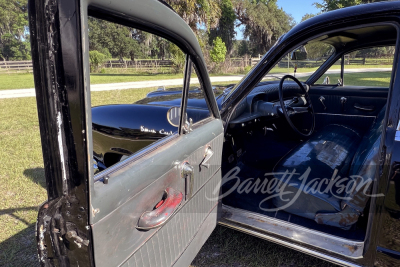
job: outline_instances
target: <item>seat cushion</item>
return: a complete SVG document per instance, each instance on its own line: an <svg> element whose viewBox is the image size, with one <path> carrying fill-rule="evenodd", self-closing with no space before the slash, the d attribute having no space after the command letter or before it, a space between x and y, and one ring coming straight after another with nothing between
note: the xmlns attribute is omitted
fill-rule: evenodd
<svg viewBox="0 0 400 267"><path fill-rule="evenodd" d="M344 126L338 125L328 125L321 131L313 135L310 139L294 149L277 164L274 169L275 176L280 182L281 194L273 199L275 206L290 213L315 220L315 215L320 212L326 213L337 212L341 210L341 199L345 193L342 187L346 185L339 182L341 177L346 177L349 171L352 160L360 142L361 136L353 130Z"/></svg>

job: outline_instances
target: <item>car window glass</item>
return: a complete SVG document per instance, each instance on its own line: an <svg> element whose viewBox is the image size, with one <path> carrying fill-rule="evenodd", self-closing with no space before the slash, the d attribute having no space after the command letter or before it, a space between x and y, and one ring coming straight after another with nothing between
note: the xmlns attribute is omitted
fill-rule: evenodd
<svg viewBox="0 0 400 267"><path fill-rule="evenodd" d="M395 50L395 46L385 46L383 47L374 47L365 49L357 50L346 55L344 59L344 86L366 86L389 87Z"/></svg>
<svg viewBox="0 0 400 267"><path fill-rule="evenodd" d="M341 76L341 58L335 62L314 84L321 85L336 85L340 82Z"/></svg>
<svg viewBox="0 0 400 267"><path fill-rule="evenodd" d="M343 86L366 86L389 87L395 50L395 46L385 46L381 47L374 47L358 50L345 54L344 59L344 63ZM314 83L317 85L325 84L332 85L338 85L341 78L341 59L339 59Z"/></svg>
<svg viewBox="0 0 400 267"><path fill-rule="evenodd" d="M318 39L310 41L307 44L300 46L286 54L264 77L262 81L275 80L279 80L285 75L289 74L295 76L299 80L305 82L335 51L334 47L330 45L317 40Z"/></svg>
<svg viewBox="0 0 400 267"><path fill-rule="evenodd" d="M93 150L95 173L99 172L125 159L161 139L177 134L179 126L171 124L167 118L168 111L172 107L180 107L181 102L186 55L183 51L170 41L144 31L95 18L89 17L89 48L92 119ZM174 114L179 117L179 112Z"/></svg>

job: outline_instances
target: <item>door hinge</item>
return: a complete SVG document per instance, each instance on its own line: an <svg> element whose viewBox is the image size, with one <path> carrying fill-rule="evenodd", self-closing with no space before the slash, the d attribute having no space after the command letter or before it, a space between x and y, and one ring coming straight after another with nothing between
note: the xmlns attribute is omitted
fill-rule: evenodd
<svg viewBox="0 0 400 267"><path fill-rule="evenodd" d="M78 248L81 248L82 246L83 245L87 247L89 244L89 240L81 238L81 237L77 235L76 231L72 230L71 230L66 233L66 238L69 242L73 243L72 242L76 244Z"/></svg>

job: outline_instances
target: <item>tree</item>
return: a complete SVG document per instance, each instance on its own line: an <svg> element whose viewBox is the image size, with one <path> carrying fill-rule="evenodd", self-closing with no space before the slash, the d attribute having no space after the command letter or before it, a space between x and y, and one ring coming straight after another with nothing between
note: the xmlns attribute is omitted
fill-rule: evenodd
<svg viewBox="0 0 400 267"><path fill-rule="evenodd" d="M89 18L89 50L103 51L108 50L113 57L117 57L121 59L121 60L125 57L129 57L133 60L139 55L141 55L141 50L137 39L135 39L135 32L132 28L98 19L93 18Z"/></svg>
<svg viewBox="0 0 400 267"><path fill-rule="evenodd" d="M27 0L0 0L0 57L4 60L19 60L30 59L30 48L28 28Z"/></svg>
<svg viewBox="0 0 400 267"><path fill-rule="evenodd" d="M213 47L211 51L210 52L210 56L212 61L218 63L224 62L225 60L226 55L227 51L225 44L220 37L216 37L214 41L213 42Z"/></svg>
<svg viewBox="0 0 400 267"><path fill-rule="evenodd" d="M325 12L334 10L342 8L356 5L370 3L375 2L386 1L384 0L324 0L320 3L314 3L314 4L317 8L321 9L322 12Z"/></svg>
<svg viewBox="0 0 400 267"><path fill-rule="evenodd" d="M277 0L234 0L233 3L235 10L236 16L239 22L238 26L245 25L244 36L249 39L249 40L252 45L252 54L255 56L259 54L263 54L268 51L280 36L290 30L295 24L295 23L292 17L277 6Z"/></svg>
<svg viewBox="0 0 400 267"><path fill-rule="evenodd" d="M185 21L191 28L196 34L198 30L198 25L205 25L208 30L209 30L217 26L219 19L221 15L221 10L218 1L212 0L166 0L167 3L171 5L174 9Z"/></svg>
<svg viewBox="0 0 400 267"><path fill-rule="evenodd" d="M185 55L183 52L179 47L174 44L170 43L169 47L169 51L171 56L171 60L173 64L175 72L178 73L178 72L183 70L184 68L185 62L186 60Z"/></svg>
<svg viewBox="0 0 400 267"><path fill-rule="evenodd" d="M249 41L245 40L241 40L239 45L238 48L238 56L240 56L249 55L251 52L249 48Z"/></svg>
<svg viewBox="0 0 400 267"><path fill-rule="evenodd" d="M313 42L311 41L305 45L306 50L308 59L316 60L320 60L327 57L331 55L333 51L333 47L330 45L326 44L322 42ZM315 16L319 14L312 14L308 13L304 15L303 16L301 22L302 22Z"/></svg>
<svg viewBox="0 0 400 267"><path fill-rule="evenodd" d="M90 68L91 72L94 71L95 71L105 62L106 58L107 60L106 55L105 55L95 50L91 51L89 51L89 56Z"/></svg>
<svg viewBox="0 0 400 267"><path fill-rule="evenodd" d="M221 16L218 24L216 28L210 30L210 36L209 41L211 45L217 36L222 38L222 41L225 43L228 53L231 54L233 46L233 42L235 37L235 24L236 16L231 0L221 0L220 3L221 12Z"/></svg>
<svg viewBox="0 0 400 267"><path fill-rule="evenodd" d="M315 16L320 14L321 13L317 14L306 13L305 16L304 14L301 20L301 22L302 22L313 17L315 17Z"/></svg>

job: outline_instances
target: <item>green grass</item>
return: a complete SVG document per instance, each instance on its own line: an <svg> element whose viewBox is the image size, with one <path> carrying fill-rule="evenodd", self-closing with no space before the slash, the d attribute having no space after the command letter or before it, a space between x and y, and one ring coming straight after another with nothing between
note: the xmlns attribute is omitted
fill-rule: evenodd
<svg viewBox="0 0 400 267"><path fill-rule="evenodd" d="M36 257L34 234L33 225L36 220L37 212L37 206L46 200L46 194L40 138L36 107L36 103L34 98L21 98L17 99L0 99L0 155L2 168L0 168L0 223L1 227L0 236L0 266L27 266L37 262Z"/></svg>
<svg viewBox="0 0 400 267"><path fill-rule="evenodd" d="M298 267L302 266L329 267L334 267L335 265L313 257L261 239L233 230L218 225L211 236L206 242L192 263L190 267L215 267L246 266L275 267Z"/></svg>
<svg viewBox="0 0 400 267"><path fill-rule="evenodd" d="M157 80L172 79L181 78L184 76L181 74L163 74L131 73L107 73L103 74L99 73L91 74L91 83L94 84L115 83L126 82L144 81L153 80ZM33 73L19 73L17 74L0 74L0 90L15 89L19 89L34 88Z"/></svg>
<svg viewBox="0 0 400 267"><path fill-rule="evenodd" d="M179 73L178 74L164 73L152 74L154 73L137 73L132 70L116 69L107 69L105 73L91 73L91 83L94 84L117 83L142 81L159 80L174 79L183 78L183 74ZM34 88L34 82L32 73L18 73L10 74L0 73L0 90L15 89L21 89ZM238 75L236 74L226 74L220 73L218 74L212 74L209 76L227 76ZM191 77L195 77L194 73Z"/></svg>
<svg viewBox="0 0 400 267"><path fill-rule="evenodd" d="M113 83L158 80L182 78L183 74L160 73L156 74L150 73L138 73L133 70L117 69L107 69L105 73L91 73L91 83L96 84ZM24 73L8 74L0 73L0 90L34 88L33 73ZM345 69L364 68L390 68L392 65L346 65ZM294 68L273 68L268 74L285 73L292 73ZM313 72L318 68L297 68L297 73ZM238 75L236 74L217 73L219 74L210 74L210 76L225 76ZM340 65L334 65L329 69L340 69Z"/></svg>
<svg viewBox="0 0 400 267"><path fill-rule="evenodd" d="M32 73L28 73L8 74L2 74L4 73L0 74L0 90L15 89L20 89L33 88L34 86L33 75Z"/></svg>
<svg viewBox="0 0 400 267"><path fill-rule="evenodd" d="M345 70L348 69L370 68L392 68L392 65L357 65L353 64L355 65L345 65ZM269 74L284 73L291 73L295 70L292 68L283 68L275 67L269 72ZM319 68L320 67L316 67L312 68L299 68L297 69L297 73L302 73L313 72ZM329 70L341 69L341 65L334 65L329 68Z"/></svg>
<svg viewBox="0 0 400 267"><path fill-rule="evenodd" d="M370 86L389 87L391 75L391 72L371 72L369 73L350 73L344 74L344 85L363 86ZM329 75L324 75L314 84L321 84L326 76L329 76L330 80L330 84L336 84L341 75L337 74L327 74Z"/></svg>

